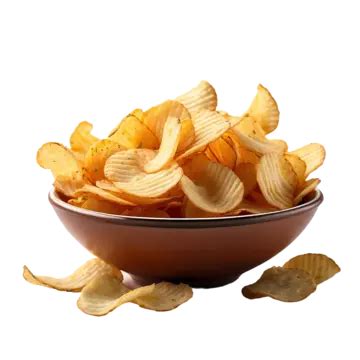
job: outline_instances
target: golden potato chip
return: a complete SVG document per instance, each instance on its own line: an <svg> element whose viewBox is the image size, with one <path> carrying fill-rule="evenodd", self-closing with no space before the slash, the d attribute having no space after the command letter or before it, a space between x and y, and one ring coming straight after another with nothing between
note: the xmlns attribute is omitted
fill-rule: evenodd
<svg viewBox="0 0 360 360"><path fill-rule="evenodd" d="M82 207L83 203L89 198L86 196L81 196L73 198L72 198L68 200L68 203L75 206L80 207Z"/></svg>
<svg viewBox="0 0 360 360"><path fill-rule="evenodd" d="M260 84L259 84L257 89L257 93L255 97L252 102L248 111L249 115L257 120L265 132L265 133L269 133L273 131L277 128L279 120L279 112L278 107L276 102L268 90Z"/></svg>
<svg viewBox="0 0 360 360"><path fill-rule="evenodd" d="M286 262L283 267L287 269L300 269L310 274L313 278L316 284L319 284L327 280L333 276L340 271L340 267L335 263L335 261L325 255L321 254L313 254L309 253L301 255L295 257Z"/></svg>
<svg viewBox="0 0 360 360"><path fill-rule="evenodd" d="M296 302L304 299L316 290L316 284L311 275L300 269L288 269L280 267L272 267L264 272L258 281L250 285L244 287L242 290L244 296L250 299L254 299L268 296L274 299L286 302Z"/></svg>
<svg viewBox="0 0 360 360"><path fill-rule="evenodd" d="M311 173L322 165L325 159L326 154L325 149L321 144L312 143L289 153L299 156L306 164L305 178Z"/></svg>
<svg viewBox="0 0 360 360"><path fill-rule="evenodd" d="M302 187L305 181L306 163L298 156L294 154L285 154L285 158L291 165L293 169L297 176L298 183L298 187Z"/></svg>
<svg viewBox="0 0 360 360"><path fill-rule="evenodd" d="M97 142L99 139L91 134L92 129L93 125L86 121L83 121L76 127L70 138L71 151L72 150L79 154L85 154L93 143Z"/></svg>
<svg viewBox="0 0 360 360"><path fill-rule="evenodd" d="M234 171L235 173L240 179L244 186L244 196L246 196L257 187L257 165L256 165L252 163L241 163L236 166L236 167Z"/></svg>
<svg viewBox="0 0 360 360"><path fill-rule="evenodd" d="M296 196L294 200L294 205L298 205L303 199L306 196L315 190L320 183L320 179L314 178L316 179L310 179L306 181L303 185L303 186L299 192Z"/></svg>
<svg viewBox="0 0 360 360"><path fill-rule="evenodd" d="M144 113L143 113L142 109L136 109L134 110L125 117L128 117L133 116L137 118L140 122L143 122ZM115 134L120 127L124 119L122 119L118 125L112 130L108 136L109 137L110 137Z"/></svg>
<svg viewBox="0 0 360 360"><path fill-rule="evenodd" d="M78 179L82 179L82 169L79 163L71 151L61 144L52 142L44 144L38 151L37 154L37 163L43 168L51 170L55 179L58 176L65 176Z"/></svg>
<svg viewBox="0 0 360 360"><path fill-rule="evenodd" d="M82 203L81 208L94 211L111 214L119 215L123 213L127 209L123 206L121 206L113 202L105 200L101 200L95 197L89 197Z"/></svg>
<svg viewBox="0 0 360 360"><path fill-rule="evenodd" d="M195 176L191 179L185 175L181 178L180 185L183 191L190 201L197 207L205 211L215 213L224 213L233 210L241 201L243 197L244 187L240 180L233 171L220 164L209 161L205 159L204 169L199 176Z"/></svg>
<svg viewBox="0 0 360 360"><path fill-rule="evenodd" d="M119 205L130 206L135 206L136 204L122 198L119 194L115 194L109 191L104 190L100 188L89 184L85 184L83 187L75 192L75 196L87 195L90 194L95 196L99 199L106 200L114 203Z"/></svg>
<svg viewBox="0 0 360 360"><path fill-rule="evenodd" d="M238 207L231 211L231 212L224 214L224 216L231 216L238 215L245 212L247 213L254 214L268 213L269 212L277 211L278 209L267 204L256 203L256 202L243 199L243 200Z"/></svg>
<svg viewBox="0 0 360 360"><path fill-rule="evenodd" d="M104 170L104 166L107 159L113 154L119 151L124 149L121 145L109 139L104 139L92 144L85 156L84 165L87 175L94 184L97 180L105 179Z"/></svg>
<svg viewBox="0 0 360 360"><path fill-rule="evenodd" d="M221 115L214 111L202 110L195 114L192 119L195 130L195 139L191 146L186 151L179 155L178 160L185 158L199 151L204 147L210 143L218 138L229 129L230 125L228 121Z"/></svg>
<svg viewBox="0 0 360 360"><path fill-rule="evenodd" d="M144 167L145 172L149 173L153 173L158 171L165 167L168 163L172 161L175 155L180 140L181 130L181 124L178 118L172 117L168 117L165 123L162 135L162 139L160 147L154 158L145 164Z"/></svg>
<svg viewBox="0 0 360 360"><path fill-rule="evenodd" d="M217 104L217 95L215 89L206 81L201 81L196 87L176 98L176 100L183 104L190 112L192 114L202 110L212 110L212 111L216 110Z"/></svg>
<svg viewBox="0 0 360 360"><path fill-rule="evenodd" d="M85 182L83 178L76 175L70 176L58 175L60 176L57 176L54 183L54 187L56 191L61 193L69 197L71 197L75 196L75 192L81 188L85 185Z"/></svg>
<svg viewBox="0 0 360 360"><path fill-rule="evenodd" d="M152 292L146 295L140 296L133 301L140 306L147 309L158 311L166 311L174 309L187 301L192 297L193 293L192 288L185 284L178 284L178 285L167 282L161 282L156 285Z"/></svg>
<svg viewBox="0 0 360 360"><path fill-rule="evenodd" d="M154 290L155 284L145 286L132 290L128 289L122 282L122 279L120 279L115 276L108 273L104 273L96 277L84 287L77 302L78 308L89 315L100 316L105 315L125 303L135 301L138 297L151 294Z"/></svg>
<svg viewBox="0 0 360 360"><path fill-rule="evenodd" d="M232 127L233 131L238 138L241 145L249 150L253 151L259 154L276 153L283 153L287 150L287 146L285 142L281 141L273 140L268 140L265 136L265 132L257 121L253 118L249 116L245 116L236 126Z"/></svg>
<svg viewBox="0 0 360 360"><path fill-rule="evenodd" d="M230 168L230 169L234 169L235 165L236 165L237 157L236 153L233 148L224 138L220 137L214 141L209 144L208 147L219 163Z"/></svg>
<svg viewBox="0 0 360 360"><path fill-rule="evenodd" d="M129 216L143 217L162 218L168 218L170 217L168 213L166 211L158 209L152 208L147 208L135 207L137 208L128 209L123 212L122 215Z"/></svg>
<svg viewBox="0 0 360 360"><path fill-rule="evenodd" d="M121 121L117 128L110 134L109 139L119 144L124 148L129 149L144 148L153 149L157 149L159 146L159 140L149 128L138 118L134 115L130 114Z"/></svg>
<svg viewBox="0 0 360 360"><path fill-rule="evenodd" d="M211 161L216 162L220 162L216 157L212 151L209 147L208 145L204 151L205 156Z"/></svg>
<svg viewBox="0 0 360 360"><path fill-rule="evenodd" d="M290 163L285 159L284 155L273 153L262 155L258 168L257 175L257 180L262 193L266 199L268 203L280 209L284 209L293 206L295 193L297 186L297 177Z"/></svg>
<svg viewBox="0 0 360 360"><path fill-rule="evenodd" d="M136 150L129 150L116 153L107 160L105 167L105 175L109 180L113 181L115 186L124 192L131 195L148 198L156 198L166 193L171 189L179 182L183 172L181 168L174 162L169 164L167 168L152 174L147 174L143 169L144 165L155 156L155 152L147 149L140 149Z"/></svg>
<svg viewBox="0 0 360 360"><path fill-rule="evenodd" d="M182 216L188 218L206 218L217 217L221 215L205 211L197 207L188 199L187 198L183 204L182 212Z"/></svg>
<svg viewBox="0 0 360 360"><path fill-rule="evenodd" d="M79 292L81 289L97 276L104 274L110 274L119 281L123 279L121 271L97 258L95 258L88 261L79 268L72 274L63 278L56 278L45 276L40 276L34 275L25 265L23 269L23 275L24 279L33 284L40 285L63 291Z"/></svg>

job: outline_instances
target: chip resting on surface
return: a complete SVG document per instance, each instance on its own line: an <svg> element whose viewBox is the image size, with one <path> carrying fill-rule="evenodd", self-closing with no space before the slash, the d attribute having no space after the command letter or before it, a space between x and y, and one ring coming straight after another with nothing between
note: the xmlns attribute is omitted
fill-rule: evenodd
<svg viewBox="0 0 360 360"><path fill-rule="evenodd" d="M340 271L340 267L335 263L335 261L325 255L321 254L312 254L311 253L307 254L299 255L291 259L285 263L283 267L287 269L300 269L307 272L313 277L317 285L327 280L333 276Z"/></svg>
<svg viewBox="0 0 360 360"><path fill-rule="evenodd" d="M72 274L63 278L56 278L45 276L39 276L35 275L29 270L27 266L24 266L23 273L24 279L33 284L40 285L63 291L67 291L78 292L86 285L97 276L103 274L109 274L120 281L123 279L121 271L97 258L95 258L88 261L80 267Z"/></svg>

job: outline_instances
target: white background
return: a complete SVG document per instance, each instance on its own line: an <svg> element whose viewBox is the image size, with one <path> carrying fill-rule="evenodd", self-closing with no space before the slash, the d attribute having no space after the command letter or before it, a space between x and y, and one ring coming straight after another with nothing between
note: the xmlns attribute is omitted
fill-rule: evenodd
<svg viewBox="0 0 360 360"><path fill-rule="evenodd" d="M268 359L359 358L359 267L358 263L359 153L359 14L355 1L174 1L9 1L0 1L1 65L0 69L1 189L1 234L0 359L121 359L125 358L176 359ZM195 85L203 78L214 84L219 96L219 108L238 115L246 109L260 82L269 88L279 103L281 115L277 138L286 138L292 148L311 142L322 142L327 148L326 164L317 174L322 178L321 188L326 199L307 230L287 249L261 266L241 276L239 280L228 286L211 290L195 290L193 299L175 311L160 313L143 310L132 304L124 305L107 316L98 318L85 315L76 308L77 294L61 293L28 284L22 278L22 265L27 264L36 273L62 276L73 270L91 256L65 230L48 203L47 194L51 186L51 175L36 165L35 154L41 144L48 141L68 142L68 136L79 121L87 120L95 124L94 133L104 137L123 116L136 107L145 108L177 95ZM320 286L316 292L303 302L288 304L265 299L251 301L242 297L241 288L259 277L263 270L304 252L321 252L333 257L342 268L342 272Z"/></svg>

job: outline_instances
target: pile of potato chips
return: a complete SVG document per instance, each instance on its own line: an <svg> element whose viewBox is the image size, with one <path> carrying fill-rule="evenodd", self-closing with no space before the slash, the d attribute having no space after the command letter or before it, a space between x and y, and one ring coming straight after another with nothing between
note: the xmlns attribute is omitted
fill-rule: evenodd
<svg viewBox="0 0 360 360"><path fill-rule="evenodd" d="M264 213L292 207L298 204L318 186L320 179L308 179L309 175L324 163L325 151L322 145L313 143L290 152L285 141L270 139L266 136L277 128L279 120L279 111L276 103L269 91L259 84L257 93L248 110L242 116L233 116L217 109L217 95L213 87L206 81L201 81L198 86L173 100L168 100L145 111L136 109L124 118L105 140L91 134L92 126L89 122L81 122L70 137L70 149L58 143L46 143L38 150L37 161L40 166L53 171L55 189L64 196L70 204L86 209L113 214L162 218L171 217L188 217L193 218L227 216L252 213Z"/></svg>

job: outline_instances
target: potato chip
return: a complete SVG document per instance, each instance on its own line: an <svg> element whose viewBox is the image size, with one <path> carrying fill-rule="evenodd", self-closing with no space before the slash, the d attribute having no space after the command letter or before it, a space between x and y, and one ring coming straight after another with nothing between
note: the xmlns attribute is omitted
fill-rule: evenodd
<svg viewBox="0 0 360 360"><path fill-rule="evenodd" d="M178 160L185 158L199 151L204 147L210 143L218 138L229 129L230 125L228 121L221 115L214 111L202 110L195 114L192 119L195 130L195 139L191 146L186 151L179 155Z"/></svg>
<svg viewBox="0 0 360 360"><path fill-rule="evenodd" d="M298 183L298 187L301 188L305 181L306 164L300 157L294 154L285 154L285 158L291 165L293 169L297 176Z"/></svg>
<svg viewBox="0 0 360 360"><path fill-rule="evenodd" d="M306 164L305 178L311 173L322 165L325 159L326 154L325 149L321 144L312 143L289 153L299 156Z"/></svg>
<svg viewBox="0 0 360 360"><path fill-rule="evenodd" d="M303 186L299 192L296 196L294 200L294 205L297 205L302 202L303 198L315 190L320 183L320 179L314 178L316 179L311 179L306 181L303 185Z"/></svg>
<svg viewBox="0 0 360 360"><path fill-rule="evenodd" d="M113 202L104 200L101 200L95 197L89 197L82 203L81 208L94 211L111 214L119 215L123 213L127 209L123 206L121 206Z"/></svg>
<svg viewBox="0 0 360 360"><path fill-rule="evenodd" d="M110 192L89 184L85 184L83 187L75 192L75 196L87 195L90 194L95 196L99 199L106 200L114 203L120 205L129 206L133 206L137 205L133 203L120 197L120 195Z"/></svg>
<svg viewBox="0 0 360 360"><path fill-rule="evenodd" d="M254 299L268 296L274 299L286 302L296 302L304 299L316 290L316 284L311 275L300 269L288 269L280 267L272 267L264 272L258 281L250 285L244 287L242 290L244 296L250 299Z"/></svg>
<svg viewBox="0 0 360 360"><path fill-rule="evenodd" d="M92 144L85 156L84 165L86 173L90 180L94 183L98 180L105 179L104 170L104 166L107 159L113 154L119 151L125 149L119 144L109 139L104 139Z"/></svg>
<svg viewBox="0 0 360 360"><path fill-rule="evenodd" d="M259 84L257 89L257 93L255 97L252 102L248 111L249 115L257 120L265 132L265 133L269 133L273 131L277 128L279 120L279 112L278 107L276 102L268 90L260 84Z"/></svg>
<svg viewBox="0 0 360 360"><path fill-rule="evenodd" d="M216 110L217 104L217 95L215 89L206 81L201 81L196 87L176 98L176 100L183 104L190 112L192 114L202 110L212 110L212 111Z"/></svg>
<svg viewBox="0 0 360 360"><path fill-rule="evenodd" d="M214 213L208 212L198 208L192 202L187 199L186 199L183 205L182 212L182 216L186 218L206 218L217 217L220 215Z"/></svg>
<svg viewBox="0 0 360 360"><path fill-rule="evenodd" d="M284 209L293 206L295 193L297 185L297 177L290 163L285 159L284 155L273 153L262 155L258 168L257 175L257 180L262 193L268 202L270 204L280 209Z"/></svg>
<svg viewBox="0 0 360 360"><path fill-rule="evenodd" d="M246 196L257 187L257 165L256 165L252 163L242 163L238 164L234 171L235 173L240 179L244 186L244 196Z"/></svg>
<svg viewBox="0 0 360 360"><path fill-rule="evenodd" d="M34 275L25 265L23 269L23 275L24 279L33 284L40 285L63 291L79 292L79 291L96 277L102 274L110 274L119 281L123 279L121 271L97 258L95 258L88 261L79 268L72 274L63 278L56 278L45 276L40 276Z"/></svg>
<svg viewBox="0 0 360 360"><path fill-rule="evenodd" d="M65 176L78 179L82 179L82 169L77 160L70 150L61 144L52 142L44 144L38 151L37 154L37 163L42 167L46 169L50 169L52 172L55 179L58 176Z"/></svg>
<svg viewBox="0 0 360 360"><path fill-rule="evenodd" d="M156 285L152 292L147 295L139 296L133 301L140 306L147 309L158 311L168 311L174 309L187 301L192 298L193 292L191 287L185 284L178 284L178 285L167 282L161 282Z"/></svg>
<svg viewBox="0 0 360 360"><path fill-rule="evenodd" d="M124 148L129 149L144 148L153 149L157 149L159 146L159 140L149 128L140 120L135 116L130 114L121 121L117 128L110 134L109 139L119 144Z"/></svg>
<svg viewBox="0 0 360 360"><path fill-rule="evenodd" d="M68 203L74 206L81 207L82 207L83 203L89 198L86 196L77 196L79 197L72 198L68 200Z"/></svg>
<svg viewBox="0 0 360 360"><path fill-rule="evenodd" d="M181 124L179 119L174 117L168 117L165 123L162 135L162 139L159 151L157 152L155 157L145 164L144 167L145 172L149 173L153 173L158 171L164 168L167 164L173 160L179 144L181 132Z"/></svg>
<svg viewBox="0 0 360 360"><path fill-rule="evenodd" d="M123 212L122 215L129 216L143 217L162 218L168 218L170 217L168 213L166 211L158 209L152 208L147 208L135 207L137 208L128 209Z"/></svg>
<svg viewBox="0 0 360 360"><path fill-rule="evenodd" d="M241 201L243 197L244 187L240 180L233 171L220 164L205 160L204 170L199 176L195 176L191 179L185 175L181 178L180 185L184 193L195 206L205 211L215 213L224 213L233 210Z"/></svg>
<svg viewBox="0 0 360 360"><path fill-rule="evenodd" d="M231 211L231 212L224 214L224 216L233 216L238 215L245 212L247 213L254 214L268 213L269 212L277 211L278 209L267 204L256 203L256 202L243 199L243 200L238 207Z"/></svg>
<svg viewBox="0 0 360 360"><path fill-rule="evenodd" d="M219 163L230 168L230 169L234 169L235 165L236 165L237 157L236 153L233 148L224 138L221 137L216 140L212 142L208 145L208 147Z"/></svg>
<svg viewBox="0 0 360 360"><path fill-rule="evenodd" d="M281 141L273 140L269 140L265 137L265 133L258 122L253 118L249 116L245 116L240 122L240 123L232 128L233 131L238 138L241 145L247 149L255 152L259 154L276 153L283 153L287 150L287 146L285 142Z"/></svg>
<svg viewBox="0 0 360 360"><path fill-rule="evenodd" d="M310 253L301 255L295 257L286 262L283 267L287 269L299 269L304 271L310 274L313 278L316 284L319 284L327 280L333 276L341 270L339 266L335 262L335 261L325 255L321 254L313 254Z"/></svg>
<svg viewBox="0 0 360 360"><path fill-rule="evenodd" d="M60 175L58 176L57 176L54 183L54 187L56 191L61 193L69 197L73 197L75 196L75 192L81 188L85 185L85 182L83 178L76 176L78 175L68 176Z"/></svg>
<svg viewBox="0 0 360 360"><path fill-rule="evenodd" d="M79 154L85 154L93 143L97 142L99 139L91 134L92 129L93 125L86 121L83 121L76 127L70 138L71 151L72 150Z"/></svg>

